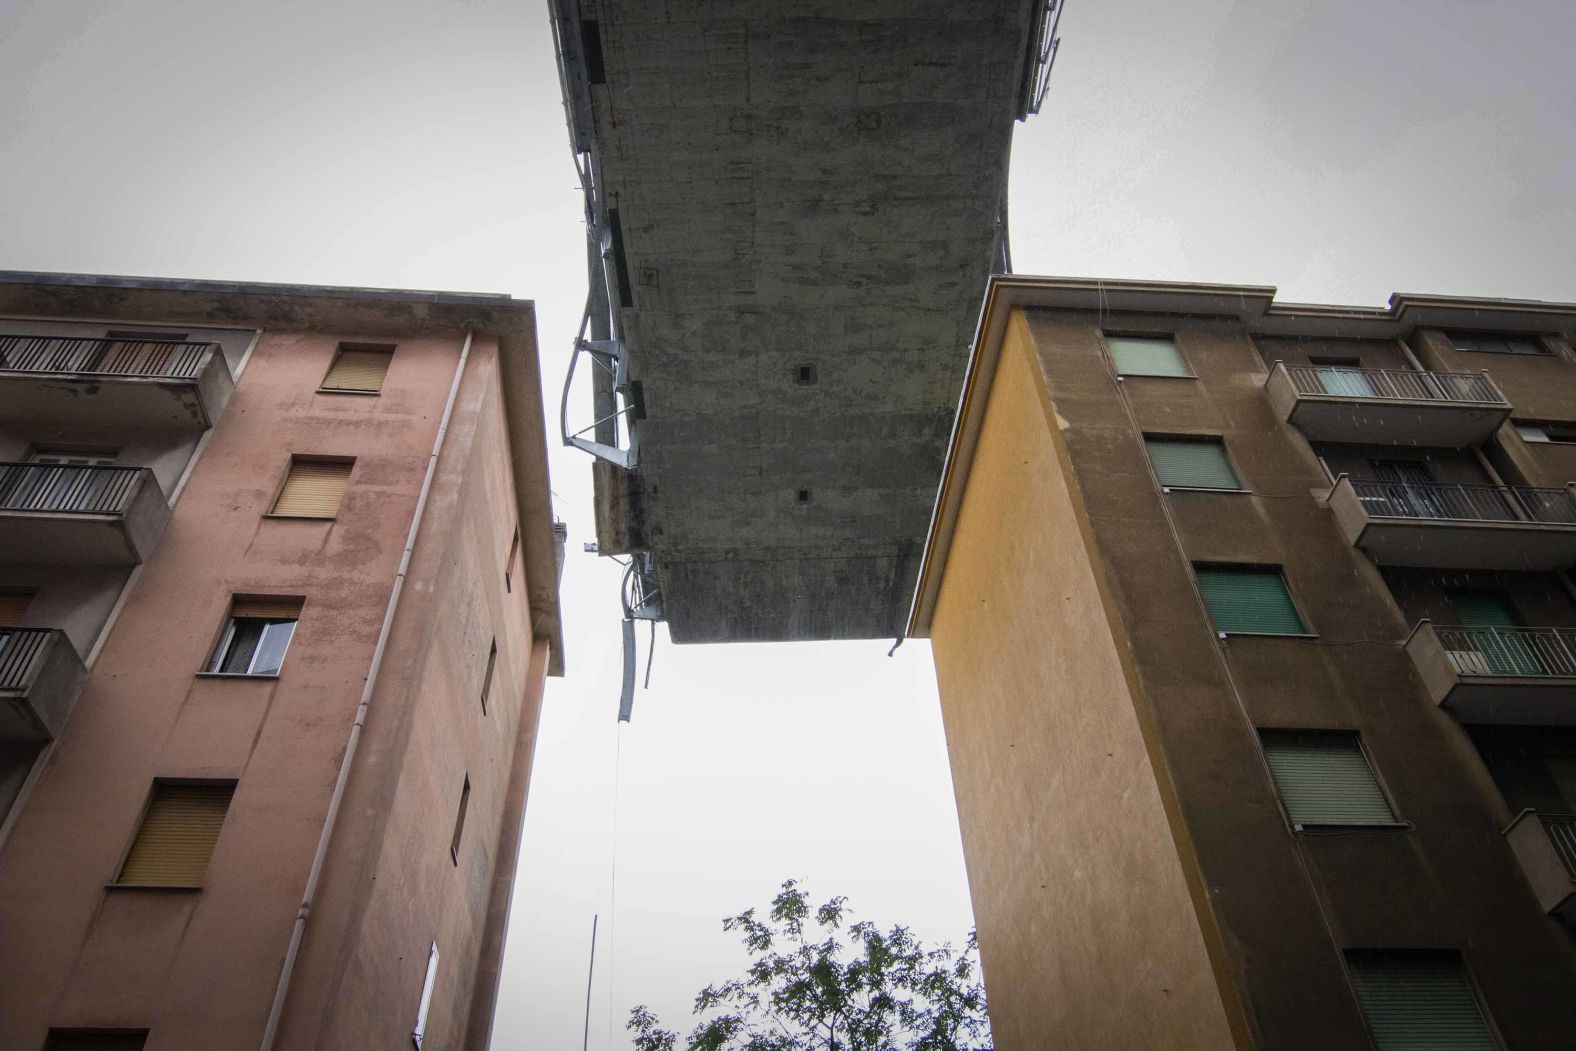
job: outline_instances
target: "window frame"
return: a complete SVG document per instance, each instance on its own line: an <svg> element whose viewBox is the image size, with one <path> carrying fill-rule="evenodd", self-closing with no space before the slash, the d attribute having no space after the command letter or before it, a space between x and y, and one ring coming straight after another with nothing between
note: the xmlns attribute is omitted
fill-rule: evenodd
<svg viewBox="0 0 1576 1051"><path fill-rule="evenodd" d="M1387 782L1382 778L1361 730L1336 727L1272 726L1254 726L1265 769L1275 793L1277 803L1289 829L1298 836L1306 834L1319 835L1323 830L1392 832L1415 830L1415 825L1402 817ZM1281 784L1270 763L1264 740L1264 734L1297 734L1310 736L1343 737L1352 740L1393 820L1387 823L1311 823L1294 819L1287 804Z"/></svg>
<svg viewBox="0 0 1576 1051"><path fill-rule="evenodd" d="M1191 492L1251 494L1252 490L1243 484L1243 474L1233 456L1224 435L1214 434L1197 434L1142 432L1141 437L1144 443L1146 456L1150 463L1157 483L1163 493L1178 492ZM1237 488L1227 488L1175 485L1164 482L1149 450L1148 445L1151 440L1212 445L1218 446L1227 465L1237 482Z"/></svg>
<svg viewBox="0 0 1576 1051"><path fill-rule="evenodd" d="M333 373L343 354L348 351L353 352L386 354L389 360L384 370L384 382L392 366L392 358L397 348L397 344L383 344L359 342L341 342L336 346L328 368L321 377L316 393L332 395L345 395L367 397L379 397L383 390L382 384L376 389L330 387L325 386L327 380Z"/></svg>
<svg viewBox="0 0 1576 1051"><path fill-rule="evenodd" d="M481 706L484 717L489 714L488 704L495 673L498 651L496 637L494 637L491 642L480 693Z"/></svg>
<svg viewBox="0 0 1576 1051"><path fill-rule="evenodd" d="M1319 637L1317 632L1310 629L1311 620L1290 584L1284 564L1205 561L1191 561L1190 565L1195 586L1208 621L1217 638L1222 639L1230 637L1314 639ZM1277 632L1228 631L1220 629L1215 622L1213 612L1205 596L1197 575L1200 569L1233 572L1273 572L1278 575L1296 614L1304 629L1301 633Z"/></svg>
<svg viewBox="0 0 1576 1051"><path fill-rule="evenodd" d="M1516 431L1523 444L1531 446L1552 445L1576 445L1576 423L1561 421L1535 420L1522 420L1512 419L1510 423ZM1529 429L1540 431L1544 436L1540 439L1527 437L1524 431Z"/></svg>
<svg viewBox="0 0 1576 1051"><path fill-rule="evenodd" d="M279 677L304 611L304 599L294 596L233 596L208 657L198 675L204 677L235 679L275 679ZM264 628L258 639L258 645L248 660L248 671L222 671L222 664L236 635L236 623L241 620L264 622ZM291 623L292 627L280 655L278 668L269 672L260 672L252 670L269 626L280 623ZM238 603L259 600L273 600L299 603L301 607L294 618L237 616L234 611Z"/></svg>
<svg viewBox="0 0 1576 1051"><path fill-rule="evenodd" d="M467 771L462 784L462 791L451 836L450 853L453 864L457 867L459 863L460 848L463 842L463 834L467 816L469 799L471 794L471 785Z"/></svg>
<svg viewBox="0 0 1576 1051"><path fill-rule="evenodd" d="M1453 350L1463 353L1481 353L1512 357L1532 357L1551 358L1557 356L1542 340L1541 334L1524 334L1501 332L1447 332L1446 336ZM1496 341L1509 345L1513 343L1527 344L1534 348L1530 353L1511 350L1498 350L1486 349L1480 346L1464 346L1463 342L1475 344L1484 341Z"/></svg>
<svg viewBox="0 0 1576 1051"><path fill-rule="evenodd" d="M1117 330L1101 330L1100 336L1103 350L1118 380L1134 377L1162 379L1182 379L1197 380L1198 376L1176 337L1175 333L1138 332ZM1145 373L1123 373L1111 346L1111 340L1133 340L1169 343L1186 371L1185 375Z"/></svg>

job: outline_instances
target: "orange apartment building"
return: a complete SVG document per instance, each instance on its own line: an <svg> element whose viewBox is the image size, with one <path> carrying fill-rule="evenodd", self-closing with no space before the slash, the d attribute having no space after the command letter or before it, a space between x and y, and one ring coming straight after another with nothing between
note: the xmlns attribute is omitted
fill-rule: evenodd
<svg viewBox="0 0 1576 1051"><path fill-rule="evenodd" d="M532 303L497 296L8 273L0 275L0 969L0 1044L15 1049L485 1048L488 1041L544 677L562 673L557 589L563 544L551 512Z"/></svg>
<svg viewBox="0 0 1576 1051"><path fill-rule="evenodd" d="M1279 304L1271 288L997 276L986 297L926 551L909 632L932 642L997 1048L1550 1049L1576 1047L1576 592L1569 573L1576 562L1576 305L1396 295L1386 309Z"/></svg>

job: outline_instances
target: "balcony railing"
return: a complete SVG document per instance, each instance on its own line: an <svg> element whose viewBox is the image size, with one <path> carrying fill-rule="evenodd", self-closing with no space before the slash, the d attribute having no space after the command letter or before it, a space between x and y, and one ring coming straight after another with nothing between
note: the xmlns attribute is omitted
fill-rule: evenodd
<svg viewBox="0 0 1576 1051"><path fill-rule="evenodd" d="M1284 365L1297 394L1371 399L1502 404L1505 398L1484 373L1452 373L1404 370L1365 369L1329 366Z"/></svg>
<svg viewBox="0 0 1576 1051"><path fill-rule="evenodd" d="M144 470L140 467L109 465L70 465L39 463L0 462L0 511L50 513L79 513L118 514L124 512Z"/></svg>
<svg viewBox="0 0 1576 1051"><path fill-rule="evenodd" d="M1478 484L1435 483L1348 479L1367 514L1379 517L1414 519L1576 525L1576 499L1569 489L1549 489Z"/></svg>
<svg viewBox="0 0 1576 1051"><path fill-rule="evenodd" d="M1576 629L1555 628L1475 627L1434 625L1433 629L1458 674L1476 676L1553 677L1576 677Z"/></svg>
<svg viewBox="0 0 1576 1051"><path fill-rule="evenodd" d="M1557 854L1572 878L1576 880L1576 815L1540 814L1539 818Z"/></svg>
<svg viewBox="0 0 1576 1051"><path fill-rule="evenodd" d="M0 690L22 690L28 686L35 663L54 633L50 628L0 628Z"/></svg>
<svg viewBox="0 0 1576 1051"><path fill-rule="evenodd" d="M0 373L38 373L62 375L91 375L123 378L192 379L197 378L206 354L219 348L216 343L127 339L0 335Z"/></svg>

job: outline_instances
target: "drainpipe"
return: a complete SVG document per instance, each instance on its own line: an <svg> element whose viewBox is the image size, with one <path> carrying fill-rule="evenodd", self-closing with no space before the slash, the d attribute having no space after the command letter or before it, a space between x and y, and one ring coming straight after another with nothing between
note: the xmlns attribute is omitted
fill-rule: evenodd
<svg viewBox="0 0 1576 1051"><path fill-rule="evenodd" d="M442 445L447 431L463 373L472 344L473 332L467 330L430 456L400 561L349 736L292 932L259 1050L269 1051L273 1048L289 986L331 838L335 829L345 790L366 719L421 524Z"/></svg>

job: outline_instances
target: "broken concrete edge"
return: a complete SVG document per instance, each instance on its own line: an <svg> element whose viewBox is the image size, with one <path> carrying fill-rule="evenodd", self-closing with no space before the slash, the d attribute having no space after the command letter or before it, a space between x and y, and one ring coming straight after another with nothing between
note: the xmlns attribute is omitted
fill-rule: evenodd
<svg viewBox="0 0 1576 1051"><path fill-rule="evenodd" d="M989 278L971 349L903 637L927 637L1008 321L1015 308L1221 318L1240 322L1249 336L1336 336L1348 338L1404 338L1417 328L1434 327L1462 330L1531 332L1576 338L1576 303L1393 292L1386 307L1373 307L1275 302L1276 286L1241 285L997 274Z"/></svg>
<svg viewBox="0 0 1576 1051"><path fill-rule="evenodd" d="M500 293L474 293L15 271L0 271L0 315L17 318L242 327L376 336L457 335L466 331L497 338L533 630L550 642L548 675L562 676L564 668L557 543L551 499L534 302Z"/></svg>

